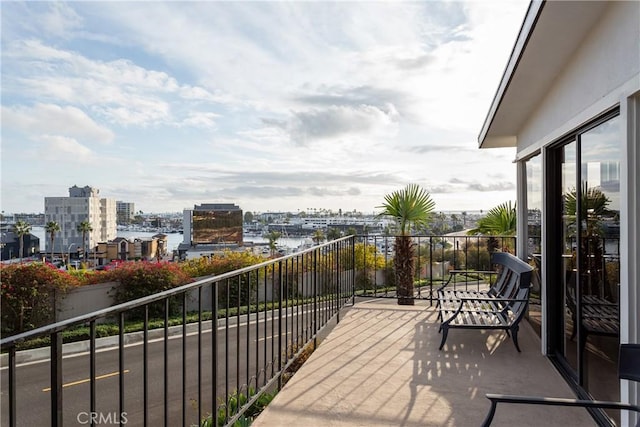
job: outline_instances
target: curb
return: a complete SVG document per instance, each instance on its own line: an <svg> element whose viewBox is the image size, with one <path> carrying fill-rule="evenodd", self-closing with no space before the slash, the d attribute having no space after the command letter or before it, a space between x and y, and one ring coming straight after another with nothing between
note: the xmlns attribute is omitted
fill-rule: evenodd
<svg viewBox="0 0 640 427"><path fill-rule="evenodd" d="M16 351L16 365L21 364L34 363L50 359L51 347L42 347L40 348ZM81 341L63 344L63 358L83 353L88 353L90 350L90 340ZM118 348L119 340L119 336L110 336L95 339L96 351L101 350L105 351ZM143 331L128 333L124 335L124 345L127 346L135 345L143 342L144 338ZM148 341L164 338L164 328L153 329L148 331ZM174 336L182 335L182 325L168 327L168 336ZM8 367L9 354L5 353L0 356L0 370ZM198 323L189 323L186 328L187 330L187 335L193 334L198 332ZM211 329L211 320L202 321L202 330L207 331ZM218 327L225 323L219 319L218 322Z"/></svg>

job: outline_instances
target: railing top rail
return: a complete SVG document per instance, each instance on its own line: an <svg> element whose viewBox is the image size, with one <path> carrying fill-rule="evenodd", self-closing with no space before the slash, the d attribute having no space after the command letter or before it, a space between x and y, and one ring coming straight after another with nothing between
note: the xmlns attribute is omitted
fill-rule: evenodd
<svg viewBox="0 0 640 427"><path fill-rule="evenodd" d="M246 273L284 262L288 260L335 244L339 242L351 240L352 236L347 236L334 240L291 254L282 257L228 272L219 275L211 276L174 288L141 298L116 305L90 313L41 327L5 338L0 340L0 350L7 350L19 342L25 340L62 331L72 326L89 322L136 308L174 296L214 283L222 281Z"/></svg>

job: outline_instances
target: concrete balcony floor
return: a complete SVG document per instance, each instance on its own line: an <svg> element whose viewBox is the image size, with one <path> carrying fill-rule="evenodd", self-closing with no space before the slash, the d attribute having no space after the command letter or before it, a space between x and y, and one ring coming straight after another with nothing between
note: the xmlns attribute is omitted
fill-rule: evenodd
<svg viewBox="0 0 640 427"><path fill-rule="evenodd" d="M415 306L397 306L395 300L360 300L343 313L340 323L335 326L316 350L252 425L261 427L269 426L480 426L489 408L485 393L529 394L562 397L574 397L571 390L540 351L540 340L527 322L523 322L519 335L522 353L518 353L509 337L503 331L450 330L446 346L439 352L440 335L438 331L437 311L426 302L417 301ZM562 408L499 404L493 426L591 426L596 424L585 410L578 408Z"/></svg>

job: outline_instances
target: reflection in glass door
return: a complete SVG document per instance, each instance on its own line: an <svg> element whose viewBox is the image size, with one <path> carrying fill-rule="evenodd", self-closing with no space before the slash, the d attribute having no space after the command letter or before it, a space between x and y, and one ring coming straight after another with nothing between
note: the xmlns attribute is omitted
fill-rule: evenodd
<svg viewBox="0 0 640 427"><path fill-rule="evenodd" d="M558 249L552 252L555 279L550 285L551 294L560 301L552 305L557 326L552 352L556 354L577 386L598 400L619 400L619 384L617 378L617 354L619 343L619 294L620 270L619 266L620 158L620 139L619 120L616 116L604 119L568 137L564 144L553 150L555 173L551 173L555 191L552 199L561 203L552 211L559 224L557 236L550 236L550 244ZM619 419L619 414L612 412L607 415L614 420Z"/></svg>
<svg viewBox="0 0 640 427"><path fill-rule="evenodd" d="M564 327L563 342L564 356L574 373L578 372L577 354L575 341L577 334L577 310L575 294L577 276L576 255L576 238L575 227L576 223L575 212L575 205L571 208L566 201L571 194L575 195L576 175L576 141L564 145L561 149L562 165L561 169L562 207L562 258L560 262L562 273L561 281L562 285L562 296L565 306L563 313Z"/></svg>
<svg viewBox="0 0 640 427"><path fill-rule="evenodd" d="M602 374L606 372L616 372L619 342L619 295L620 273L619 245L620 235L619 219L620 207L620 147L619 119L615 117L595 127L580 136L580 185L581 193L580 216L581 220L579 261L580 265L581 283L580 296L582 325L579 343L581 350L581 380L584 387L596 398L613 398L617 400L619 396L618 381L611 381Z"/></svg>

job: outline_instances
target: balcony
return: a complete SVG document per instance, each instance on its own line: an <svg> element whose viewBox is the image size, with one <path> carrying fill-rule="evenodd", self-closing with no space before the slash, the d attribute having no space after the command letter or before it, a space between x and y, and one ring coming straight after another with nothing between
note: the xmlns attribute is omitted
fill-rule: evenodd
<svg viewBox="0 0 640 427"><path fill-rule="evenodd" d="M443 351L438 350L440 339L436 311L425 300L413 306L397 306L394 300L364 299L346 309L340 322L252 425L260 427L283 426L480 426L489 408L485 394L494 392L566 397L575 397L569 387L540 351L540 340L527 323L520 330L522 353L518 353L504 332L455 331L451 334ZM594 426L594 421L585 410L572 408L544 408L515 405L499 407L492 426Z"/></svg>
<svg viewBox="0 0 640 427"><path fill-rule="evenodd" d="M451 333L443 352L438 350L438 325L433 298L436 290L447 278L447 269L489 270L489 251L514 248L514 240L471 237L416 236L416 305L397 306L388 263L393 257L392 240L350 236L302 252L190 284L0 340L2 351L7 353L2 378L1 425L64 425L118 423L129 425L217 425L230 425L247 420L266 396L276 395L253 425L426 425L453 426L480 425L489 406L484 393L528 393L572 397L572 392L547 359L540 354L540 342L529 323L522 328L519 354L503 333L457 330ZM542 422L536 409L500 407L494 425L538 425ZM592 420L584 410L545 409L545 425L592 425ZM47 336L51 343L43 360L27 360L30 351L17 351L21 341ZM71 354L78 344L63 344L63 332L79 325L90 327L90 341L81 344L82 351ZM109 320L119 325L116 337L96 338L96 323ZM453 286L484 287L490 278L479 274ZM140 333L126 333L126 327L132 320L143 324ZM314 349L307 361L290 377L299 358Z"/></svg>

